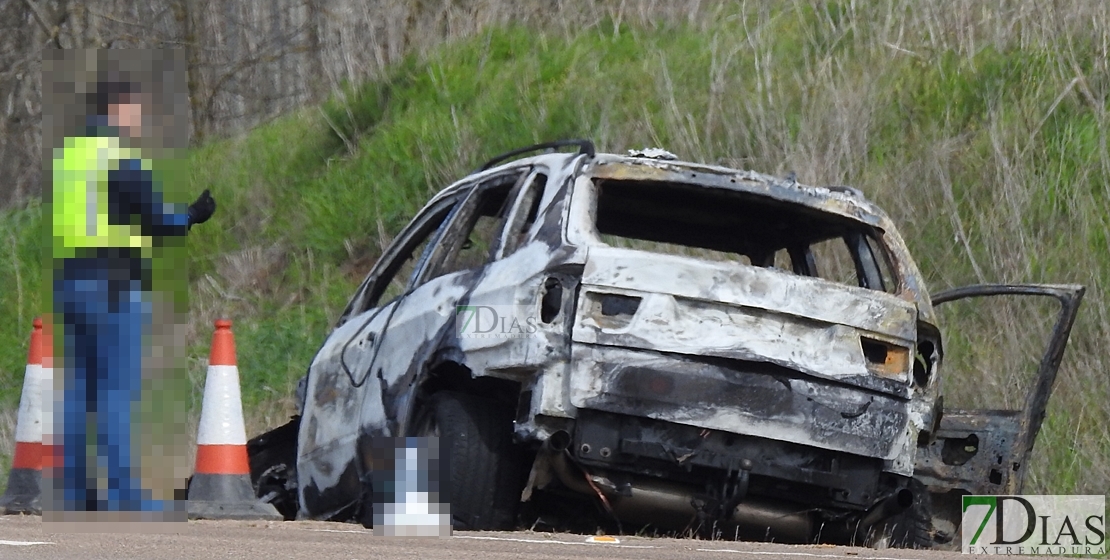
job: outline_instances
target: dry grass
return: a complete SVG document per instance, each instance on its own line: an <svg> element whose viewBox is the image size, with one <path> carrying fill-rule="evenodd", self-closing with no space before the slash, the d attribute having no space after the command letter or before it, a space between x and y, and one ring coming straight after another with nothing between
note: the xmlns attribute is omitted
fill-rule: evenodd
<svg viewBox="0 0 1110 560"><path fill-rule="evenodd" d="M0 479L6 488L8 472L10 468L14 453L15 443L15 431L16 425L17 409L13 408L0 409Z"/></svg>
<svg viewBox="0 0 1110 560"><path fill-rule="evenodd" d="M366 32L356 39L338 27L323 30L328 86L382 77L408 53L450 63L453 43L496 40L491 30L513 23L530 27L536 48L569 43L580 49L578 62L555 83L537 82L540 71L521 61L540 54L519 51L500 63L519 71L512 86L521 98L512 125L520 128L558 113L570 131L594 138L606 151L660 144L685 158L784 174L793 169L801 182L855 185L889 211L910 245L932 290L983 281L1076 282L1089 287L1027 479L1027 491L1045 493L1104 493L1110 486L1110 352L1110 301L1107 297L1110 232L1107 97L1110 92L1110 4L1099 0L1034 1L910 0L828 3L650 1L544 2L485 0L442 3L383 0L362 4L351 21L364 21ZM326 292L340 281L342 263L318 262L318 253L271 242L274 216L301 212L300 199L278 196L261 179L229 177L245 211L233 232L240 242L222 254L204 255L205 275L193 287L192 344L205 347L215 317L282 312L287 336L316 344L321 336L304 317L319 312L304 302L329 301L324 317L333 317L341 297ZM955 401L1021 403L1019 388L1037 354L1045 308L1008 303L987 311L948 313L969 324L951 333L945 388ZM482 135L462 107L451 107L451 118L430 125L415 147L425 185L408 186L415 197L463 173L495 140ZM246 393L266 396L247 406L250 435L285 422L293 382L307 364L279 364L289 371L263 371L240 362ZM338 249L346 242L355 260L380 249L391 234L382 211L361 230L374 239L364 243L350 234L329 241ZM617 37L635 39L637 56L608 81L591 75ZM278 353L288 340L241 332L239 353ZM202 386L204 363L189 364L192 386ZM313 283L289 284L289 270L306 270ZM552 90L552 95L530 96L533 82ZM436 76L446 99L452 77ZM631 86L619 79L642 74L649 77ZM574 97L574 108L558 112L564 97ZM964 335L977 335L981 341L957 343ZM285 240L311 232L288 231Z"/></svg>
<svg viewBox="0 0 1110 560"><path fill-rule="evenodd" d="M635 33L676 25L700 30L710 63L696 72L683 72L691 54L660 48L645 39L642 59L657 72L646 98L659 101L660 113L618 122L580 123L609 150L659 143L684 157L782 173L792 170L805 182L856 185L889 210L919 257L930 286L936 289L978 282L1076 282L1089 287L1027 481L1029 491L1103 493L1110 484L1110 392L1105 377L1110 336L1110 317L1105 278L1110 271L1105 241L1110 229L1104 183L1110 176L1110 153L1107 149L1107 95L1110 91L1110 4L1095 0L1051 3L1014 0L987 5L969 0L892 0L872 3L795 3L783 10L778 3L615 2L575 7L575 11L523 12L520 3L474 3L468 19L445 13L437 21L476 21L472 27L446 26L457 37L479 32L481 25L504 22L507 13L545 29L539 36ZM1047 330L1040 318L1052 316L1053 306L1006 304L980 312L979 321L946 329L983 340L951 347L945 389L958 401L1023 406L1022 387L1040 356ZM984 82L968 84L982 98L980 107L958 105L973 99L920 99L932 120L890 113L920 73L951 81L951 72L980 72ZM1049 129L1073 126L1076 113L1092 123L1090 131ZM781 36L789 30L796 44L784 45ZM958 122L967 110L974 125ZM891 131L891 121L906 127Z"/></svg>
<svg viewBox="0 0 1110 560"><path fill-rule="evenodd" d="M332 80L376 78L409 52L436 57L442 44L482 36L491 28L517 22L533 28L537 44L583 37L643 36L641 63L655 76L640 94L658 104L658 111L637 113L597 91L600 114L582 107L577 125L609 150L660 144L684 157L783 174L793 169L803 182L856 185L890 211L919 258L930 287L936 289L977 282L1008 281L1079 282L1089 289L1028 479L1030 491L1103 492L1110 484L1109 392L1105 380L1110 321L1104 278L1109 262L1092 239L1109 231L1100 179L1110 178L1110 157L1106 149L1110 6L1097 0L1051 3L1014 0L987 5L970 0L890 0L872 3L746 2L719 3L663 1L540 4L491 0L441 5L386 0L366 8L376 19L367 38L372 56L350 57L347 73ZM1009 305L992 310L960 333L986 334L984 341L952 346L946 388L953 400L976 404L999 402L1018 407L1022 397L1016 386L1037 358L1044 326L1035 320L1052 309ZM917 99L927 116L890 114L922 74L951 81L950 73L982 71L988 80L989 53L1003 53L1001 65L1025 63L1022 55L1043 62L1028 76L1004 84L1016 90L990 91L991 83L969 85L983 90L981 107L959 106L967 99ZM1091 117L1101 154L1086 161L1064 163L1045 154L1046 133L1064 107ZM427 185L441 184L463 172L479 142L473 128L453 115L440 140L463 151L445 167L419 147ZM245 286L273 265L262 248L227 258L212 286L198 285L203 300L228 302L229 286ZM655 31L691 28L701 34L700 54L656 46ZM284 413L251 411L252 426L275 426ZM554 109L542 100L528 109L538 121ZM332 56L347 56L343 46L328 44ZM958 122L965 110L976 124Z"/></svg>

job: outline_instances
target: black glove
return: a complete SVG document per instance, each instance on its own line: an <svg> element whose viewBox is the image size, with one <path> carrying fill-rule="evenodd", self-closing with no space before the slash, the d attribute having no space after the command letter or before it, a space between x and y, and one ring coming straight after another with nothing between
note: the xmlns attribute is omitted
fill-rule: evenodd
<svg viewBox="0 0 1110 560"><path fill-rule="evenodd" d="M212 216L216 209L216 202L210 194L209 190L205 189L197 199L188 208L188 224L191 228L192 225L206 222Z"/></svg>

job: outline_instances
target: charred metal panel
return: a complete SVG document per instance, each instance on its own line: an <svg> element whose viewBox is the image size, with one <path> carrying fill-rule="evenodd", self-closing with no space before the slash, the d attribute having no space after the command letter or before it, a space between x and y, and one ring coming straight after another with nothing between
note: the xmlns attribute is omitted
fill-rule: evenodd
<svg viewBox="0 0 1110 560"><path fill-rule="evenodd" d="M360 434L392 435L395 427L403 377L413 370L413 363L425 360L429 342L452 317L454 301L465 293L465 285L456 284L464 272L431 281L413 292L415 301L401 300L385 307L373 309L350 319L332 333L314 360L309 376L305 410L299 441L297 474L302 506L301 517L318 518L343 504L328 503L329 496L345 496L330 490L341 483L340 477L351 468L358 469L357 440Z"/></svg>
<svg viewBox="0 0 1110 560"><path fill-rule="evenodd" d="M464 364L476 377L492 376L520 382L533 392L532 405L521 422L527 423L535 413L572 418L574 412L568 405L564 386L570 357L570 324L573 319L573 295L577 280L573 274L548 271L534 277L521 279L519 275L523 268L507 269L506 274L516 272L519 276L504 285L509 287L511 295L503 298L497 291L481 292L477 290L466 299L467 304L480 308L487 306L519 314L510 319L524 325L523 331L511 336L473 337L464 335L451 343L456 344L465 357ZM530 246L541 250L547 246L535 242ZM504 300L517 303L505 306ZM555 311L544 308L553 305Z"/></svg>
<svg viewBox="0 0 1110 560"><path fill-rule="evenodd" d="M941 421L936 440L918 453L915 476L935 493L957 490L971 494L1009 494L1020 493L1018 474L1024 470L1023 455L1015 446L1020 430L1021 411L946 411Z"/></svg>
<svg viewBox="0 0 1110 560"><path fill-rule="evenodd" d="M947 410L942 418L935 439L926 447L918 449L914 477L927 488L932 497L932 523L940 540L954 540L960 531L963 495L1007 495L1020 494L1025 466L1025 456L1017 446L1021 429L1021 411L959 411Z"/></svg>
<svg viewBox="0 0 1110 560"><path fill-rule="evenodd" d="M354 436L355 428L349 423L342 420L356 416L362 399L362 392L350 390L365 383L367 363L363 360L368 354L366 350L376 345L376 335L384 326L388 313L378 313L374 310L355 317L338 328L331 334L312 362L307 382L306 403L313 405L306 407L305 419L302 423L299 451L301 456L311 455L321 443L325 444L341 437ZM308 429L315 418L318 426Z"/></svg>
<svg viewBox="0 0 1110 560"><path fill-rule="evenodd" d="M583 312L575 329L575 342L646 349L699 356L710 356L749 361L769 362L819 377L833 379L909 398L908 361L901 363L894 379L880 378L869 373L874 364L865 356L858 330L842 325L821 323L785 314L703 302L656 293L632 292L641 303L638 313L627 315L629 323L606 328L605 322L625 314L620 313L604 314L601 304L612 300L611 293L586 291L580 305L595 307ZM903 341L900 346L908 356L909 344Z"/></svg>
<svg viewBox="0 0 1110 560"><path fill-rule="evenodd" d="M781 441L745 436L625 415L583 410L578 417L571 451L579 462L590 467L625 470L641 474L696 484L745 469L751 477L749 493L812 503L816 506L861 509L871 506L879 494L878 482L883 463L876 459L829 451L821 451ZM620 476L611 475L615 483Z"/></svg>
<svg viewBox="0 0 1110 560"><path fill-rule="evenodd" d="M344 519L343 511L348 511L355 505L360 493L360 485L358 475L358 469L354 460L350 460L342 463L328 463L328 465L336 465L336 469L332 476L326 480L312 479L304 486L299 487L301 509L297 518L330 519ZM353 443L349 448L354 449Z"/></svg>
<svg viewBox="0 0 1110 560"><path fill-rule="evenodd" d="M368 391L359 418L362 433L369 436L397 437L406 417L411 390L441 344L441 339L454 328L456 304L464 298L476 275L473 271L464 271L439 277L428 281L405 297L391 315L386 330L381 336L381 345L368 360L371 375L379 380L380 386Z"/></svg>
<svg viewBox="0 0 1110 560"><path fill-rule="evenodd" d="M919 271L892 221L882 210L866 199L843 188L813 187L749 171L743 171L686 162L669 162L600 154L584 168L584 175L578 178L572 199L574 203L573 218L568 225L568 239L573 243L588 243L595 241L593 211L589 194L592 178L664 181L753 193L785 202L799 204L826 213L844 216L875 228L891 252L892 264L898 272L898 297L917 306L922 321L935 325L936 319Z"/></svg>
<svg viewBox="0 0 1110 560"><path fill-rule="evenodd" d="M365 391L377 389L378 379L367 377L366 349L375 345L377 335L384 326L388 313L378 313L374 310L355 317L334 330L314 359L309 372L306 389L306 404L299 430L297 452L298 458L297 479L302 507L301 516L318 515L340 506L327 500L342 495L329 490L340 483L340 478L353 464L356 456L354 444L358 434L358 419Z"/></svg>
<svg viewBox="0 0 1110 560"><path fill-rule="evenodd" d="M824 280L796 275L775 270L738 264L708 262L687 257L605 247L591 247L582 283L589 286L626 288L674 295L689 299L785 313L825 323L845 325L909 342L915 341L916 310L913 305L897 297L877 291L831 283Z"/></svg>
<svg viewBox="0 0 1110 560"><path fill-rule="evenodd" d="M933 494L934 511L933 523L953 537L959 529L960 509L960 496L966 494L1012 495L1021 493L1028 461L1041 426L1061 361L1085 291L1085 287L1074 285L1051 285L1015 284L1011 285L977 285L942 292L933 297L934 304L976 297L1009 296L1052 297L1060 303L1060 310L1039 366L1036 378L1023 408L1018 410L944 410L934 440L918 453L915 475Z"/></svg>
<svg viewBox="0 0 1110 560"><path fill-rule="evenodd" d="M976 297L1009 296L1050 297L1061 303L1056 322L1038 368L1036 379L1026 401L1021 417L1017 419L1018 427L1016 438L1013 442L1018 454L1017 464L1023 467L1032 449L1044 419L1048 401L1053 390L1056 378L1085 290L1083 286L1073 285L1008 284L996 285L975 285L943 292L934 296L933 301L938 305L951 301ZM1023 468L1015 467L1015 482L1011 485L1012 493L1018 493L1022 484Z"/></svg>
<svg viewBox="0 0 1110 560"><path fill-rule="evenodd" d="M459 348L466 354L468 365L473 372L491 372L531 367L544 362L549 355L565 345L563 322L544 321L542 306L545 281L551 276L548 272L554 259L564 260L567 255L560 251L553 254L545 244L536 242L524 245L511 256L487 266L475 287L459 304L487 309L505 321L505 333L500 327L486 336L464 334L458 341Z"/></svg>
<svg viewBox="0 0 1110 560"><path fill-rule="evenodd" d="M712 362L622 349L579 345L573 348L573 365L570 392L571 404L577 407L639 416L738 434L757 436L882 459L895 459L902 448L903 431L907 423L907 403L900 399L803 376L777 366L748 362Z"/></svg>
<svg viewBox="0 0 1110 560"><path fill-rule="evenodd" d="M1050 297L1059 301L1060 309L1032 388L1022 409L1005 411L985 410L963 411L944 411L938 432L938 438L919 459L919 469L931 487L939 490L960 489L973 493L1019 493L1022 487L1024 470L1044 418L1045 411L1067 343L1085 291L1084 287L1076 285L1013 284L1009 285L977 285L941 292L932 299L938 305L957 300L980 297L1009 296ZM964 442L966 457L954 452L957 442Z"/></svg>
<svg viewBox="0 0 1110 560"><path fill-rule="evenodd" d="M599 155L587 169L587 174L592 177L610 179L663 181L692 184L707 187L749 192L775 199L811 207L827 213L837 214L875 226L880 226L882 212L867 200L837 189L808 186L749 171L739 172L733 169L683 162L670 162Z"/></svg>
<svg viewBox="0 0 1110 560"><path fill-rule="evenodd" d="M864 289L847 289L818 280L739 264L707 263L680 256L648 254L624 249L592 248L587 262L574 333L575 342L590 343L772 363L813 375L910 398L908 354L915 345L916 315L913 305L894 296ZM878 360L884 368L887 348L904 356L889 372L881 369L865 345L877 343L884 354Z"/></svg>

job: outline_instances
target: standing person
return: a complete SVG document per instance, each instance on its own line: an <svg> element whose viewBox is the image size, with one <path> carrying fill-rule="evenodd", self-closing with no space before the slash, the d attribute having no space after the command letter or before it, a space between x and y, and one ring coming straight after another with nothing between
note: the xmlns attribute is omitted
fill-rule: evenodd
<svg viewBox="0 0 1110 560"><path fill-rule="evenodd" d="M61 440L61 453L52 471L52 509L66 511L164 511L168 504L152 498L151 491L140 488L139 461L132 448L132 406L139 401L145 335L150 333L152 310L150 294L152 287L151 258L166 236L185 236L192 225L208 221L217 206L207 189L190 206L164 203L151 162L132 144L145 134L144 101L149 98L134 81L101 81L88 103L95 113L84 136L66 137L63 148L54 150L52 201L45 207L51 226L53 313L62 367L55 375L64 375L60 417L55 417L55 431ZM96 471L91 470L87 445L95 441L95 463L105 470L107 481L98 485Z"/></svg>

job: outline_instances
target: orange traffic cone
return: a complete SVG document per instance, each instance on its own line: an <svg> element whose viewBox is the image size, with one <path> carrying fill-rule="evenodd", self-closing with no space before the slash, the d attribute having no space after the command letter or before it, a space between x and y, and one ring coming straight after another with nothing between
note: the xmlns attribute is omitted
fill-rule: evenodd
<svg viewBox="0 0 1110 560"><path fill-rule="evenodd" d="M229 320L216 320L204 392L197 442L196 470L189 485L189 517L193 519L283 519L272 504L260 502L256 497L251 483L233 334Z"/></svg>
<svg viewBox="0 0 1110 560"><path fill-rule="evenodd" d="M46 387L43 373L42 322L41 318L34 319L16 427L14 457L5 494L0 499L0 506L5 514L41 514L42 448L43 425L42 420L43 405L42 398Z"/></svg>

